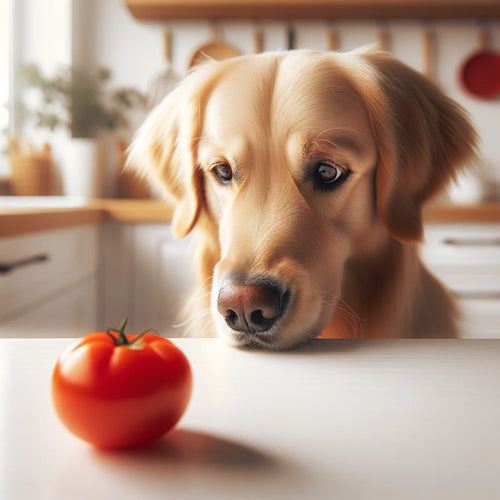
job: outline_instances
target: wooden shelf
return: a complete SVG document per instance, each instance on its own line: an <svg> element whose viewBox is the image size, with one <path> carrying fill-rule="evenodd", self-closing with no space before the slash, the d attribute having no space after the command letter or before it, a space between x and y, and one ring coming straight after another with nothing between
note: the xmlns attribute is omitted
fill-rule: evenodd
<svg viewBox="0 0 500 500"><path fill-rule="evenodd" d="M161 19L341 19L408 18L424 19L439 18L500 18L500 0L123 0L134 17L144 20Z"/></svg>

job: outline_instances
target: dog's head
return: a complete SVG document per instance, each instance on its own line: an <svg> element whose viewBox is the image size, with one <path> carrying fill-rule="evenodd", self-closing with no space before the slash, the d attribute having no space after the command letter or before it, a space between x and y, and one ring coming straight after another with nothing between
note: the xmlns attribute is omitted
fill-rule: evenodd
<svg viewBox="0 0 500 500"><path fill-rule="evenodd" d="M473 157L476 136L462 109L418 73L387 54L368 50L343 54L302 51L245 56L221 62L207 62L187 78L152 112L138 133L131 148L129 162L137 168L175 204L174 230L181 238L199 224L208 243L205 257L207 273L212 273L212 314L217 333L235 345L255 344L284 349L318 334L333 314L340 298L344 266L350 257L374 250L389 236L405 243L416 242L422 235L421 205L446 185L460 166Z"/></svg>

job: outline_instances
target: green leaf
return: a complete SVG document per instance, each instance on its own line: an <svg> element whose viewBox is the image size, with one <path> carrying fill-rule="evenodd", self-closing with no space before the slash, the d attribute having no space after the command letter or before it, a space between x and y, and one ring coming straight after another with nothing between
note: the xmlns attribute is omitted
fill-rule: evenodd
<svg viewBox="0 0 500 500"><path fill-rule="evenodd" d="M43 109L33 110L23 104L24 108L17 114L21 122L32 121L38 126L53 129L58 126L66 126L74 137L93 137L100 127L112 129L127 125L126 112L136 106L142 106L144 102L144 97L138 90L128 87L112 90L108 89L108 84L111 78L111 70L101 67L91 71L78 67L69 66L60 68L52 77L45 77L35 64L26 64L17 68L16 79L26 89L32 88L40 91L41 99L44 104Z"/></svg>

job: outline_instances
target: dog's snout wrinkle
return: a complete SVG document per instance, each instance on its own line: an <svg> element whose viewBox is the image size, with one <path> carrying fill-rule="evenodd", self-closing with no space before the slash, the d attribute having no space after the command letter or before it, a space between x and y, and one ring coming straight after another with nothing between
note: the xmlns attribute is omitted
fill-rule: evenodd
<svg viewBox="0 0 500 500"><path fill-rule="evenodd" d="M250 284L240 283L230 278L224 281L219 291L217 303L218 312L223 316L227 324L232 330L250 333L263 332L269 330L282 315L285 307L285 299L287 294L280 287L269 284Z"/></svg>

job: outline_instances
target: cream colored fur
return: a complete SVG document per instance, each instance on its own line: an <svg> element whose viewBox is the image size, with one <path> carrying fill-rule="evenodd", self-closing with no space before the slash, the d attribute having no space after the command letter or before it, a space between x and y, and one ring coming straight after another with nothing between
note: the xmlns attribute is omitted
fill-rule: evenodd
<svg viewBox="0 0 500 500"><path fill-rule="evenodd" d="M296 51L239 57L221 62L208 62L191 74L153 111L139 131L130 149L129 165L140 172L175 205L173 228L179 238L196 229L198 242L199 288L191 315L202 318L192 330L198 335L218 335L234 345L250 344L250 339L235 335L216 311L218 288L225 274L233 271L270 275L291 288L291 298L285 314L260 344L270 348L288 348L317 335L329 337L456 337L455 305L444 287L427 271L419 259L417 244L422 238L422 205L444 188L460 168L474 158L476 135L464 111L421 75L382 51L361 50L343 54L308 51ZM331 192L315 188L308 173L324 160L350 171L346 181ZM235 172L231 183L223 185L214 174L214 166L223 162ZM210 317L201 313L210 309Z"/></svg>

